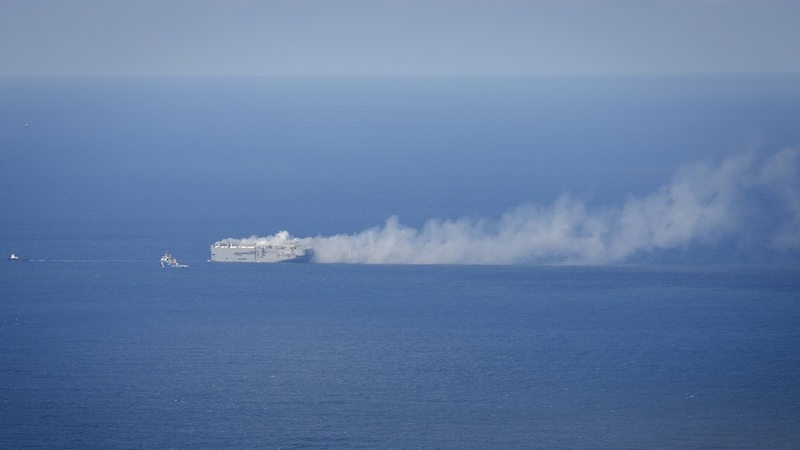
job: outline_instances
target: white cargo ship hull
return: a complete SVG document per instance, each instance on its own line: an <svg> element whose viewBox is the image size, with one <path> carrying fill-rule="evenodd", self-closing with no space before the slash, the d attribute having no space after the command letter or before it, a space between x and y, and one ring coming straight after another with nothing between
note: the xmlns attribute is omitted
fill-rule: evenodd
<svg viewBox="0 0 800 450"><path fill-rule="evenodd" d="M218 262L264 263L293 262L309 262L313 254L311 249L301 247L291 244L242 245L222 244L215 244L211 246L211 261Z"/></svg>

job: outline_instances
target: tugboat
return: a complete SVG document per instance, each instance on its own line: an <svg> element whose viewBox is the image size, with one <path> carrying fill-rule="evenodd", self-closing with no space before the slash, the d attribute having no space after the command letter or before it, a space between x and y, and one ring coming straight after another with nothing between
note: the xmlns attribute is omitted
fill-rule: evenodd
<svg viewBox="0 0 800 450"><path fill-rule="evenodd" d="M181 264L167 251L161 258L160 263L162 268L165 269L182 268L186 268L190 266Z"/></svg>

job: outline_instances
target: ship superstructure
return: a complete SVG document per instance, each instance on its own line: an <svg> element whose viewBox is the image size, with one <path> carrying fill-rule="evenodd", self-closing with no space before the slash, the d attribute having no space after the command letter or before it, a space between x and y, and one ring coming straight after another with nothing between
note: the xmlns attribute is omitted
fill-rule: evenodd
<svg viewBox="0 0 800 450"><path fill-rule="evenodd" d="M309 248L304 248L296 244L290 243L256 243L248 244L225 242L219 242L211 245L211 261L218 262L272 263L281 262L309 262L314 252Z"/></svg>
<svg viewBox="0 0 800 450"><path fill-rule="evenodd" d="M184 264L179 263L177 259L167 252L161 257L160 264L163 269L185 268L189 266Z"/></svg>

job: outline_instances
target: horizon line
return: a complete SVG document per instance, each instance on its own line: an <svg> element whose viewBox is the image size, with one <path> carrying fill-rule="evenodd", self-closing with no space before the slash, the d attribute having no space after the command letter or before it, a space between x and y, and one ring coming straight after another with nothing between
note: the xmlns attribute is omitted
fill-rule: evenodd
<svg viewBox="0 0 800 450"><path fill-rule="evenodd" d="M372 73L368 72L360 73L259 73L255 74L241 73L181 73L99 74L0 74L0 78L203 78L221 78L225 77L258 78L351 78L365 77L375 78L452 77L538 77L561 76L775 76L800 75L800 71L758 71L746 72L740 71L726 72L702 71L680 72L620 72L471 72L433 73Z"/></svg>

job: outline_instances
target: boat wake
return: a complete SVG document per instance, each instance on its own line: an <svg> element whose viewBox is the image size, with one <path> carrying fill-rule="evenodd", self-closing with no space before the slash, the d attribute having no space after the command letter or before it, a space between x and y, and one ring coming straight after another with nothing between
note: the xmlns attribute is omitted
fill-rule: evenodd
<svg viewBox="0 0 800 450"><path fill-rule="evenodd" d="M22 259L19 261L32 262L59 263L74 263L78 264L89 263L97 264L110 263L137 263L148 262L149 260L140 259L136 260L107 259L39 259L31 258L29 259Z"/></svg>

